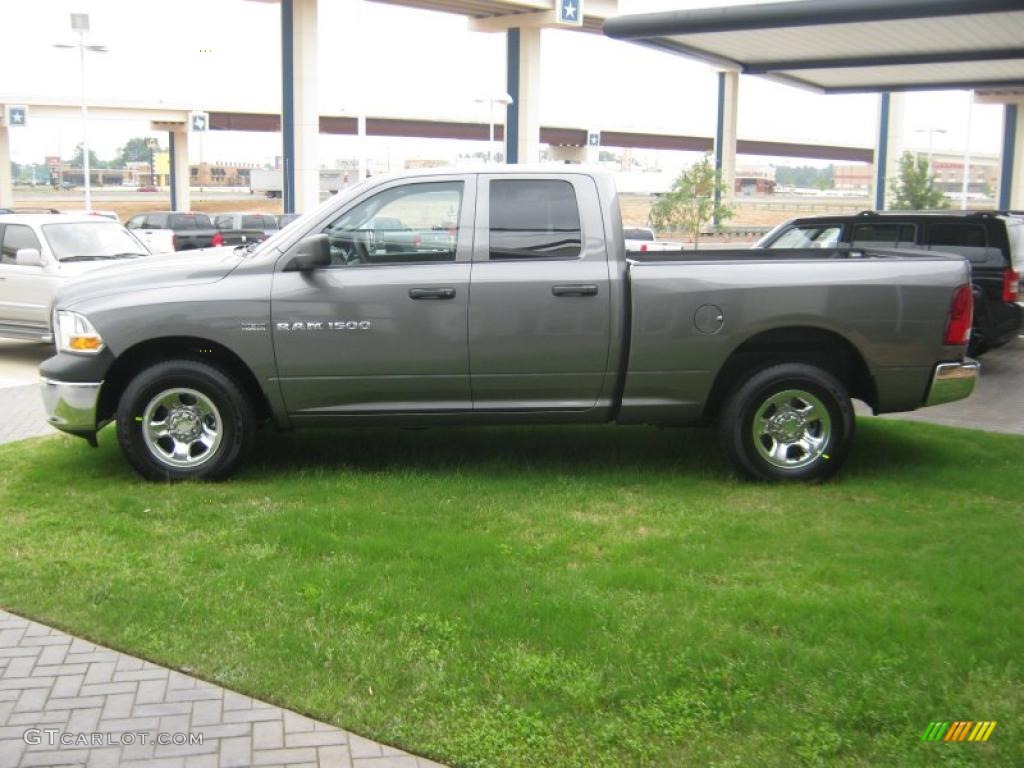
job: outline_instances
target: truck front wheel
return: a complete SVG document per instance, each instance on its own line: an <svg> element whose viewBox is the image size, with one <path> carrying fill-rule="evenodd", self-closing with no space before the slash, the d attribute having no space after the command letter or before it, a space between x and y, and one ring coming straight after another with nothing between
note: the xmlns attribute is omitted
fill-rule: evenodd
<svg viewBox="0 0 1024 768"><path fill-rule="evenodd" d="M758 480L824 480L836 473L847 458L852 442L855 421L851 401L842 383L830 373L814 366L800 363L773 365L756 373L734 391L723 409L719 424L720 442L734 464L743 474Z"/></svg>
<svg viewBox="0 0 1024 768"><path fill-rule="evenodd" d="M217 367L195 360L170 360L144 369L131 380L121 396L117 411L117 427L118 441L127 460L141 475L151 480L173 481L192 479L211 480L223 478L232 473L245 457L254 442L255 430L254 414L248 399L234 380Z"/></svg>

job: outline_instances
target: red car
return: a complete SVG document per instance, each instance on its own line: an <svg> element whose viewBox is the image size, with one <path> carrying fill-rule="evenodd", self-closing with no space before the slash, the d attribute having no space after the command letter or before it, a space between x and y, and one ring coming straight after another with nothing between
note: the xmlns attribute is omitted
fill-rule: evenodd
<svg viewBox="0 0 1024 768"><path fill-rule="evenodd" d="M160 190L156 186L150 185L144 186L138 186L136 191L141 193L150 192L157 192Z"/></svg>

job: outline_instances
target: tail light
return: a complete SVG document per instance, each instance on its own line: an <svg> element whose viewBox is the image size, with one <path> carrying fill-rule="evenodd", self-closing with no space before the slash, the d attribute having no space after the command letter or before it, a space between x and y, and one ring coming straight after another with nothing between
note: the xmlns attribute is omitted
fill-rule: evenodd
<svg viewBox="0 0 1024 768"><path fill-rule="evenodd" d="M422 236L418 234L413 237L412 243L414 247L418 247L422 246Z"/></svg>
<svg viewBox="0 0 1024 768"><path fill-rule="evenodd" d="M1006 269L1003 274L1003 301L1009 303L1018 301L1020 294L1020 275L1014 269Z"/></svg>
<svg viewBox="0 0 1024 768"><path fill-rule="evenodd" d="M223 246L224 242L223 236L221 232L216 232L213 236L211 243L212 246L215 247Z"/></svg>
<svg viewBox="0 0 1024 768"><path fill-rule="evenodd" d="M643 243L640 247L640 252L647 252L648 248L647 244Z"/></svg>
<svg viewBox="0 0 1024 768"><path fill-rule="evenodd" d="M172 234L172 249L176 251L179 249L179 243L176 234Z"/></svg>
<svg viewBox="0 0 1024 768"><path fill-rule="evenodd" d="M965 284L958 287L954 292L951 302L943 344L955 346L968 344L973 318L973 292L971 284Z"/></svg>

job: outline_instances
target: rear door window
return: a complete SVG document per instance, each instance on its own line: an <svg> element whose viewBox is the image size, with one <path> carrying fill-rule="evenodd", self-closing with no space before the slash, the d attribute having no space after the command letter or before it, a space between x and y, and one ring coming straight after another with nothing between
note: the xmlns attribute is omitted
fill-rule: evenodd
<svg viewBox="0 0 1024 768"><path fill-rule="evenodd" d="M916 225L906 223L887 222L883 223L854 224L851 242L852 247L899 248L914 247L916 240Z"/></svg>
<svg viewBox="0 0 1024 768"><path fill-rule="evenodd" d="M489 260L548 259L564 259L579 258L582 248L582 236L578 204L572 183L562 180L493 180L490 184L489 206L490 226Z"/></svg>
<svg viewBox="0 0 1024 768"><path fill-rule="evenodd" d="M930 224L928 231L928 246L930 250L944 251L967 257L972 263L985 263L991 254L990 250L987 246L987 240L985 228L980 224L968 222L943 222ZM998 249L991 249L997 258L1000 256Z"/></svg>

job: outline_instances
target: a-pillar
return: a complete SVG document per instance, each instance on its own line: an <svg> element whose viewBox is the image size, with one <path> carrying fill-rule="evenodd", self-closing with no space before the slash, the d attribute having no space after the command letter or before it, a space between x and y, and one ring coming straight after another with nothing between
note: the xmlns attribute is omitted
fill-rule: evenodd
<svg viewBox="0 0 1024 768"><path fill-rule="evenodd" d="M879 115L875 153L875 168L873 188L874 206L875 210L885 210L887 194L893 182L898 178L900 156L903 150L903 127L905 107L904 94L887 92L880 95Z"/></svg>
<svg viewBox="0 0 1024 768"><path fill-rule="evenodd" d="M715 168L721 180L722 191L727 199L734 194L736 168L739 73L734 71L719 72L718 91L717 120L714 150ZM716 202L723 196L716 189Z"/></svg>
<svg viewBox="0 0 1024 768"><path fill-rule="evenodd" d="M5 123L0 122L0 207L9 207L13 205L13 188L11 172L11 166L9 136L9 130Z"/></svg>
<svg viewBox="0 0 1024 768"><path fill-rule="evenodd" d="M507 90L513 101L507 106L505 145L506 163L535 163L539 161L540 153L541 29L537 27L512 27L507 30Z"/></svg>
<svg viewBox="0 0 1024 768"><path fill-rule="evenodd" d="M1024 209L1024 121L1020 104L1007 102L1004 106L1002 155L998 204L999 209Z"/></svg>
<svg viewBox="0 0 1024 768"><path fill-rule="evenodd" d="M284 173L283 178L283 199L285 212L305 212L319 204L319 161L318 140L319 136L317 14L317 0L281 0L282 64L282 125Z"/></svg>
<svg viewBox="0 0 1024 768"><path fill-rule="evenodd" d="M191 181L190 174L188 133L187 126L183 125L180 128L176 127L168 132L169 142L169 158L171 209L177 211L190 211L190 187Z"/></svg>

